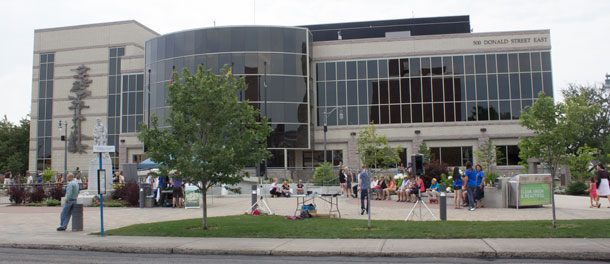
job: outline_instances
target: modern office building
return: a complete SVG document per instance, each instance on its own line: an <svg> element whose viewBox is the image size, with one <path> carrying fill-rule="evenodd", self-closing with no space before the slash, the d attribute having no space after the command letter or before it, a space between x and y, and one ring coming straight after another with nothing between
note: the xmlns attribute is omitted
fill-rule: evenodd
<svg viewBox="0 0 610 264"><path fill-rule="evenodd" d="M490 138L499 152L497 170L518 171L518 138L532 134L517 123L521 111L535 101L540 91L553 97L549 30L472 33L468 16L456 16L301 26L238 26L203 28L160 35L134 21L40 30L36 31L34 71L30 171L48 165L62 172L64 144L59 139L63 132L56 128L59 120L72 120L75 111L69 108L68 94L73 80L71 70L82 64L91 69L90 74L92 95L83 101L92 107L82 109L83 136L90 134L97 116L108 124L109 143L117 146L116 162L121 164L136 162L144 158L143 147L136 137L139 121L146 122L149 113L156 113L162 121L168 112L166 87L173 71L187 67L193 72L199 64L216 72L226 64L234 75L245 78L248 90L239 95L268 117L274 129L268 143L273 156L268 162L269 170L287 178L310 173L312 168L324 160L324 124L327 124L327 159L337 165L340 160L354 169L360 165L357 153L357 133L370 123L375 124L380 134L385 134L391 145L404 147L403 160L415 152L424 141L436 158L450 165L462 165L473 158L474 149ZM87 153L68 153L68 168L86 167L91 156L90 147ZM49 76L42 71L54 67L57 74ZM55 88L55 93L42 89L50 84Z"/></svg>

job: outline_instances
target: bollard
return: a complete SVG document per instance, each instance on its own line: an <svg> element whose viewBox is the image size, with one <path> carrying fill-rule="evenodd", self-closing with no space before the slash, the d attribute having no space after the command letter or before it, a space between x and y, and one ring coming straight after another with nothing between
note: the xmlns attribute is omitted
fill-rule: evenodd
<svg viewBox="0 0 610 264"><path fill-rule="evenodd" d="M257 185L252 185L252 197L251 204L252 206L257 203Z"/></svg>
<svg viewBox="0 0 610 264"><path fill-rule="evenodd" d="M447 219L447 213L446 192L442 191L440 195L440 201L439 205L440 211L440 217L441 221L446 221Z"/></svg>
<svg viewBox="0 0 610 264"><path fill-rule="evenodd" d="M72 210L72 231L83 231L83 204L74 203Z"/></svg>
<svg viewBox="0 0 610 264"><path fill-rule="evenodd" d="M140 185L139 192L139 200L140 208L144 208L145 207L145 203L146 195L144 190L144 186Z"/></svg>

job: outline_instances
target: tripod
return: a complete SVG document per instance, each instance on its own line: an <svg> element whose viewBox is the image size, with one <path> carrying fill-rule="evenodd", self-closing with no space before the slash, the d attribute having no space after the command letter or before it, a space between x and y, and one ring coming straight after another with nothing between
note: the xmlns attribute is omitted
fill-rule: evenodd
<svg viewBox="0 0 610 264"><path fill-rule="evenodd" d="M262 179L260 179L259 186L259 188L257 188L257 194L259 197L256 203L253 204L250 208L245 211L247 212L251 212L257 208L259 206L268 211L270 215L271 215L275 214L273 212L268 205L266 201L264 193L261 192L263 192L263 188Z"/></svg>
<svg viewBox="0 0 610 264"><path fill-rule="evenodd" d="M415 208L419 206L419 217L421 222L423 220L422 209L422 205L425 207L434 220L438 220L437 219L429 208L421 198L421 195L418 193L416 202L411 209L408 215L405 219L405 221L408 221L411 216L416 214L418 214L413 212L415 212Z"/></svg>

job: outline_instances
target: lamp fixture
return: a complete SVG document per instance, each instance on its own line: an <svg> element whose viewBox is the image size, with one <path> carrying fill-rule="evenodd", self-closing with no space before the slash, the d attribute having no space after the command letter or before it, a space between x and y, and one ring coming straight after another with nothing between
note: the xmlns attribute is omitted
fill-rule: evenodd
<svg viewBox="0 0 610 264"><path fill-rule="evenodd" d="M414 133L418 135L422 132L419 130L415 130Z"/></svg>
<svg viewBox="0 0 610 264"><path fill-rule="evenodd" d="M485 128L481 128L480 131L484 133L485 132L488 130Z"/></svg>

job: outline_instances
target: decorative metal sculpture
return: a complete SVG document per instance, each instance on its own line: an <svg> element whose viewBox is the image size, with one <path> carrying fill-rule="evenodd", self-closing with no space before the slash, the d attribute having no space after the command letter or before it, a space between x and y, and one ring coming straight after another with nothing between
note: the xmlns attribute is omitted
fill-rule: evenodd
<svg viewBox="0 0 610 264"><path fill-rule="evenodd" d="M73 153L86 153L85 149L89 146L82 143L82 140L88 140L92 138L81 134L81 122L87 119L82 114L82 109L90 107L84 103L83 99L92 93L87 89L92 82L89 78L88 71L91 69L83 65L81 65L72 71L78 72L73 77L75 80L70 91L76 95L67 97L72 100L69 109L74 110L74 114L72 120L73 124L70 133L68 150Z"/></svg>

